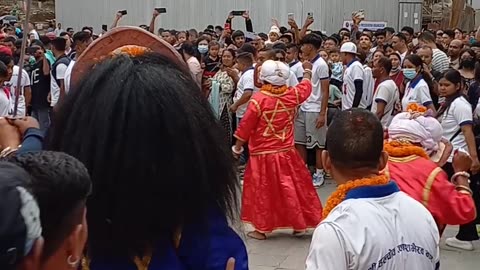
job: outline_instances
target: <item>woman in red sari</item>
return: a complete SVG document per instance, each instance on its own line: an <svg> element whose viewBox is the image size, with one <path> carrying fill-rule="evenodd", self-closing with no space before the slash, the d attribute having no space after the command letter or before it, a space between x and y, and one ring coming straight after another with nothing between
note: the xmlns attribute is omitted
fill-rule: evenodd
<svg viewBox="0 0 480 270"><path fill-rule="evenodd" d="M433 117L423 116L427 108L414 104L410 104L407 112L401 113L394 117L388 131L389 138L386 142L384 148L389 155L389 160L386 172L398 185L401 190L420 202L429 210L436 221L441 234L447 225L458 225L465 224L475 219L476 215L475 206L471 191L468 187L469 175L465 172L470 169L471 159L467 154L460 152L456 153L453 161L456 174L452 178L450 183L447 175L441 168L450 155L452 148L449 142L442 138L443 130L439 122Z"/></svg>
<svg viewBox="0 0 480 270"><path fill-rule="evenodd" d="M313 186L310 174L304 162L295 149L293 136L294 120L298 106L310 96L312 89L312 85L310 81L312 64L308 62L303 64L305 71L303 81L295 87L287 88L286 83L290 75L289 68L286 64L269 60L262 65L260 72L260 79L263 83L262 90L252 96L246 113L235 134L237 141L232 148L233 153L237 156L243 152L243 146L248 140L248 147L251 155L246 168L244 179L241 220L254 226L255 230L247 235L258 240L266 240L266 234L278 229L293 229L295 235L303 234L308 228L315 228L322 219L322 205Z"/></svg>

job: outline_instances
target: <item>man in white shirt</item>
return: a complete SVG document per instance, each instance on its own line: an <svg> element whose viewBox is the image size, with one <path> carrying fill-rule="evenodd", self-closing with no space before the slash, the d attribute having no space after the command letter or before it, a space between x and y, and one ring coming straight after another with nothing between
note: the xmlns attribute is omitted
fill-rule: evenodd
<svg viewBox="0 0 480 270"><path fill-rule="evenodd" d="M313 64L312 75L312 92L309 98L303 103L298 112L295 124L295 146L306 163L307 161L307 149L315 149L316 155L316 170L313 176L313 182L316 187L322 186L325 180L325 175L321 159L321 154L325 147L326 131L327 130L326 119L329 95L329 68L326 62L319 56L318 51L322 43L322 38L315 34L308 34L302 40L301 50L303 54L304 59L309 61Z"/></svg>
<svg viewBox="0 0 480 270"><path fill-rule="evenodd" d="M8 73L7 77L3 84L9 91L8 95L10 102L10 109L9 114L14 113L14 102L18 93L18 105L17 112L16 116L23 117L26 115L27 100L29 102L31 97L30 80L28 73L23 69L22 72L21 88L17 92L17 87L19 71L19 66L14 65L14 61L12 56L4 53L0 53L0 61L7 67ZM28 100L24 99L27 95Z"/></svg>
<svg viewBox="0 0 480 270"><path fill-rule="evenodd" d="M405 35L402 33L396 33L392 38L392 45L393 49L397 51L401 57L401 61L402 65L405 58L408 53L407 39Z"/></svg>
<svg viewBox="0 0 480 270"><path fill-rule="evenodd" d="M60 37L60 34L66 31L62 29L62 27L61 23L58 23L57 27L54 31L54 32L56 36L56 37Z"/></svg>
<svg viewBox="0 0 480 270"><path fill-rule="evenodd" d="M71 77L71 73L77 59L86 49L93 41L92 37L90 33L85 31L81 31L74 34L73 39L75 50L74 58L70 63L65 73L65 91L68 95L69 89L70 91Z"/></svg>
<svg viewBox="0 0 480 270"><path fill-rule="evenodd" d="M366 97L367 93L365 93L364 88L364 83L365 74L363 66L357 59L357 48L355 44L351 42L345 42L342 46L340 51L342 55L343 62L346 66L346 69L344 73L343 82L342 110L345 110L358 107L361 108L367 108L368 105Z"/></svg>
<svg viewBox="0 0 480 270"><path fill-rule="evenodd" d="M435 36L431 33L427 31L426 31L422 33L421 33L418 38L419 43L418 44L421 49L424 45L428 46L432 49L433 53L431 66L432 70L437 72L442 73L448 70L449 68L449 59L446 53L438 49L436 42Z"/></svg>
<svg viewBox="0 0 480 270"><path fill-rule="evenodd" d="M234 104L230 108L231 111L235 113L239 123L243 117L246 111L248 103L252 95L255 88L254 81L253 54L249 53L242 53L237 56L237 65L238 69L242 72L242 74L237 84L237 89L233 98Z"/></svg>
<svg viewBox="0 0 480 270"><path fill-rule="evenodd" d="M52 51L55 56L56 60L51 69L51 107L55 107L59 101L63 99L65 95L65 77L66 71L71 61L72 60L65 55L66 41L64 38L58 37L52 41Z"/></svg>
<svg viewBox="0 0 480 270"><path fill-rule="evenodd" d="M378 118L381 122L384 129L388 128L393 118L396 109L396 105L399 104L399 91L397 86L393 80L391 79L389 75L392 68L392 64L390 58L383 57L374 62L372 71L374 77L377 81L379 83L376 89L371 111L376 114Z"/></svg>
<svg viewBox="0 0 480 270"><path fill-rule="evenodd" d="M12 100L15 100L17 94L19 95L18 100L17 117L26 117L27 108L30 103L31 99L31 84L29 76L27 72L22 68L22 75L20 87L21 89L17 92L17 86L19 74L19 66L15 65L13 68L13 73L10 81L6 83L10 88L10 91L12 95ZM12 102L12 113L14 110L14 102Z"/></svg>
<svg viewBox="0 0 480 270"><path fill-rule="evenodd" d="M359 108L340 112L330 126L327 135L328 151L324 151L322 157L325 168L332 176L340 187L332 196L345 196L342 201L328 200L324 210L324 219L315 230L306 262L306 270L331 270L390 269L412 269L435 270L439 259L439 232L434 219L424 206L399 190L395 182L380 174L387 164L388 156L383 150L383 128L377 117L370 112ZM358 185L346 185L357 181ZM368 183L367 179L373 180Z"/></svg>
<svg viewBox="0 0 480 270"><path fill-rule="evenodd" d="M32 39L39 40L40 38L38 33L35 29L34 25L31 23L29 23L29 38Z"/></svg>
<svg viewBox="0 0 480 270"><path fill-rule="evenodd" d="M298 59L298 50L299 50L296 44L288 44L287 46L286 57L286 61L290 67L290 70L294 73L296 77L299 82L303 79L303 68L302 64Z"/></svg>

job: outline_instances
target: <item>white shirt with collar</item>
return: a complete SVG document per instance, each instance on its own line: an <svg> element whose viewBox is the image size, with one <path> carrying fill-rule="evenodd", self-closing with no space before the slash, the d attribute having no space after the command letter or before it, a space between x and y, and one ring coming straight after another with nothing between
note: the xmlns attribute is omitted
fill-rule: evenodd
<svg viewBox="0 0 480 270"><path fill-rule="evenodd" d="M295 75L298 81L300 81L303 77L304 71L302 63L299 61L295 61L289 64L290 68L290 69Z"/></svg>
<svg viewBox="0 0 480 270"><path fill-rule="evenodd" d="M342 110L347 110L352 108L355 96L356 90L354 81L359 80L363 80L363 92L362 97L358 106L360 108L367 108L368 106L366 98L367 94L365 90L365 71L362 64L358 61L354 60L347 65L344 73L343 82L342 108Z"/></svg>
<svg viewBox="0 0 480 270"><path fill-rule="evenodd" d="M321 112L322 90L322 84L321 86L322 81L327 80L330 78L328 65L323 58L322 58L318 54L312 61L313 66L312 71L312 77L311 81L312 85L312 92L308 99L301 105L301 110L305 112ZM328 96L324 98L328 98Z"/></svg>
<svg viewBox="0 0 480 270"><path fill-rule="evenodd" d="M439 259L439 232L432 216L424 206L399 190L395 183L391 183L383 186L358 188L348 193L347 199L334 208L315 230L306 262L306 270L352 270L363 269L367 270L380 269L390 270L403 269L411 269L434 270Z"/></svg>

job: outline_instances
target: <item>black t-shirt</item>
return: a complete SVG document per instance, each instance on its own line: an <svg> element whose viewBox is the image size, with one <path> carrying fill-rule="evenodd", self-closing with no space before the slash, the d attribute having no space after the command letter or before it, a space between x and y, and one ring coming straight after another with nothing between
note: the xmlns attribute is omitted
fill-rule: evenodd
<svg viewBox="0 0 480 270"><path fill-rule="evenodd" d="M44 75L43 68L43 61L49 61L44 59L32 65L31 73L31 84L32 96L31 101L32 109L42 109L49 108L50 104L47 99L48 95L50 92L50 85L51 79L50 75Z"/></svg>

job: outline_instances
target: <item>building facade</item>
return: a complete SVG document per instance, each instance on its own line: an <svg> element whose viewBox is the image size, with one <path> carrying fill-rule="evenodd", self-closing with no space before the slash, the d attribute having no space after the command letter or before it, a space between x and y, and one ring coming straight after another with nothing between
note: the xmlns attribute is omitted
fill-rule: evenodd
<svg viewBox="0 0 480 270"><path fill-rule="evenodd" d="M309 12L314 13L315 23L311 28L324 31L328 34L338 31L351 17L352 12L361 9L365 10L367 21L384 23L396 29L400 26L409 25L420 31L421 23L421 0L114 0L64 0L56 2L56 12L57 22L61 22L64 27L73 27L77 30L84 26L93 26L97 34L101 31L101 26L105 24L110 26L114 18L116 11L126 9L129 13L121 20L120 25L149 25L154 7L167 7L167 13L160 16L157 20L156 28L183 30L193 28L201 31L209 24L223 26L228 13L233 10L250 10L250 15L253 22L255 32L268 32L271 25L271 19L276 18L283 25L287 25L288 13L293 13L300 27ZM236 18L233 22L233 29L244 29L243 18Z"/></svg>

